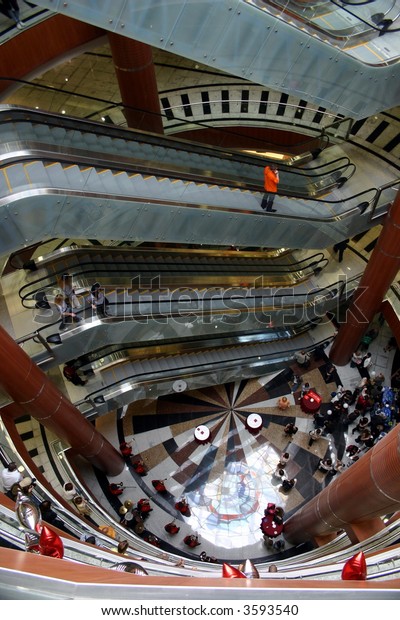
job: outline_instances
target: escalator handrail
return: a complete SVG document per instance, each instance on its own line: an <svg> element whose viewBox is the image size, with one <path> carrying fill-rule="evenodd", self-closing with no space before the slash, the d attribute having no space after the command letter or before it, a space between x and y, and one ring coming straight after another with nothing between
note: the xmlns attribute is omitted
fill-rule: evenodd
<svg viewBox="0 0 400 620"><path fill-rule="evenodd" d="M264 189L262 184L263 167L259 175L261 181L257 182L243 174L240 181L229 172L219 172L212 174L201 175L199 171L179 164L161 163L146 159L137 159L109 153L101 153L97 151L58 147L54 144L48 145L26 141L26 143L3 143L0 149L0 167L6 169L9 165L37 160L50 163L72 163L79 166L91 166L96 169L132 172L142 174L149 174L155 177L162 175L174 180L189 181L202 184L214 184L225 187L263 193ZM324 177L331 182L331 187L337 187L340 180L346 181L356 172L356 166L345 156L324 164L321 167L342 163L344 168L340 173L340 167L325 172L313 174L314 169L296 169L292 167L287 167L286 173L295 178L296 176L306 178L310 184L319 182L317 177ZM277 194L282 196L304 198L311 200L318 200L305 192L300 193L298 187L292 190L288 187L282 192L282 184ZM325 203L343 203L343 200L332 201L324 200ZM336 180L331 177L335 172L340 174ZM327 185L319 190L325 194L328 186ZM343 176L350 167L350 173L348 177Z"/></svg>
<svg viewBox="0 0 400 620"><path fill-rule="evenodd" d="M139 130L128 128L115 127L114 125L106 124L86 118L75 117L75 121L79 121L86 124L93 129L96 125L98 131L112 136L114 132L124 132L131 135L138 134L149 140L156 136L148 132L143 132ZM2 112L6 107L12 111L12 117L19 111L25 115L31 114L38 117L42 116L46 116L46 124L54 124L54 126L60 126L60 120L52 122L57 115L50 112L30 109L19 106L7 105L9 106L0 106L0 125L2 122ZM69 95L92 101L98 101L117 108L127 108L131 110L145 113L162 119L167 118L166 114L142 110L121 102L118 103L91 96L78 94L70 90ZM322 130L321 133L299 143L300 147L303 143L305 149L309 143L312 152L316 147L315 142L319 140L318 148L323 150L329 146L330 142L329 136ZM203 146L211 157L214 151L227 152L223 147L213 147L196 143L192 143L199 148ZM0 81L9 81L26 85L33 86L31 82L13 77L4 77L0 76ZM196 121L192 120L191 125L195 124L204 129L215 129L215 127L202 121ZM250 162L261 158L254 155L241 153L244 162L248 160ZM53 91L58 89L44 85L34 84L34 86L43 89ZM175 140L179 143L181 139L172 137L168 137L169 142ZM285 148L290 146L281 143L275 147ZM265 140L260 139L260 147L265 147ZM224 133L237 135L234 132L224 129ZM65 117L61 126L72 117ZM68 90L62 89L62 94L68 94ZM353 120L349 118L340 119L347 122ZM177 119L184 121L187 125L187 119ZM265 157L261 159L265 162ZM164 137L156 135L160 138Z"/></svg>
<svg viewBox="0 0 400 620"><path fill-rule="evenodd" d="M83 404L92 401L99 395L107 391L114 389L119 385L132 381L136 384L146 381L145 377L151 374L160 376L168 371L155 369L152 371L138 372L120 379L98 389L86 395L84 399L75 403L78 407ZM197 366L214 368L218 365L224 365L224 367L229 367L233 365L236 367L244 360L243 353L236 358L218 362L199 362L195 367L192 363L190 370L190 375L198 374L192 370ZM278 354L277 351L263 355L263 361L273 361L273 358L278 358L293 359L299 348L295 348L282 351ZM288 340L308 331L312 325L313 328L315 324L306 323L301 326L288 331L293 334L290 336L286 336L281 340ZM332 340L332 338L326 338L315 343L309 347L302 347L302 350L311 351L319 347L327 346ZM246 364L250 363L250 360L254 358L254 361L260 362L259 354L246 358ZM173 368L174 372L186 370L187 366ZM208 346L207 351L212 350L212 346ZM170 373L167 380L172 378ZM179 374L173 376L179 377ZM139 380L143 377L142 381Z"/></svg>
<svg viewBox="0 0 400 620"><path fill-rule="evenodd" d="M267 267L274 271L271 275L282 273L291 273L297 270L303 270L312 269L313 273L317 269L323 269L327 265L329 261L322 252L318 252L308 257L286 265L271 265ZM61 269L31 281L20 288L18 292L22 305L30 310L33 306L25 306L24 302L29 301L33 301L35 294L43 290L42 286L26 293L25 290L45 281L50 280L46 286L58 285L57 281L57 277L65 273L65 269ZM97 275L103 268L108 269L112 267L118 268L122 265L127 266L127 261L107 261L107 260L95 266L97 267L92 271ZM91 272L91 270L82 269L87 265L93 266L91 262L79 261L78 258L76 264L82 271L74 271L74 277L78 278ZM110 248L103 247L92 250L95 254L100 252L110 253ZM82 252L86 253L90 252L91 248L82 248ZM154 256L154 251L150 250L146 252L139 250L142 253L150 253ZM232 260L240 260L240 256L236 255ZM202 275L198 273L199 265L194 265L197 271L197 275ZM273 269L275 266L279 268L282 267L282 271ZM125 253L131 253L132 249L126 249ZM174 264L163 261L162 265ZM68 267L69 271L74 268L73 264ZM300 265L306 261L310 263L303 266ZM121 254L122 249L116 250L116 252Z"/></svg>
<svg viewBox="0 0 400 620"><path fill-rule="evenodd" d="M233 299L240 297L238 291L242 289L246 290L246 300L251 299L263 301L270 298L274 300L287 297L296 298L315 296L319 295L332 297L331 289L336 292L333 296L337 296L341 297L345 286L351 282L359 280L362 274L357 274L351 278L334 282L324 287L300 293L292 292L293 287L289 287L289 292L280 294L272 293L268 296L258 293L250 294L248 293L254 289L245 287L228 287L218 294L213 288L211 293L211 297L203 296L202 300L205 302L210 300L217 301L227 300L226 295L226 291L233 291L232 296ZM126 301L121 302L110 302L109 306L117 307L120 305L126 307ZM142 315L132 316L132 319L142 318ZM299 303L292 307L298 307L305 304ZM77 311L77 315L85 310L84 309ZM273 287L281 291L283 287ZM173 317L175 313L171 312L169 316ZM257 288L256 291L261 291L261 288ZM32 309L32 306L23 306ZM158 299L155 304L159 305ZM310 305L309 300L306 305ZM140 302L131 302L135 304ZM109 317L111 318L119 318L118 317ZM30 286L28 284L23 286Z"/></svg>
<svg viewBox="0 0 400 620"><path fill-rule="evenodd" d="M30 161L40 160L55 163L73 163L77 165L87 166L89 161L92 168L107 170L115 170L128 172L147 173L157 177L152 168L143 169L141 165L130 166L125 163L121 166L110 160L103 160L100 166L96 166L91 157L86 158L80 157L77 161L77 154L72 153L68 156L64 153L57 157L40 157L46 153L39 153L33 159L26 153L20 154L20 159ZM190 179L184 178L175 170L169 173L169 178L177 180L188 180L202 184L219 184L223 187L227 187L255 192L261 192L265 191L258 185L248 184L242 182L224 181L209 176L203 177L189 173ZM278 217L283 217L287 220L328 223L336 222L357 212L357 207L350 207L348 210L325 218L286 214L279 214ZM372 187L345 198L337 200L322 200L312 197L297 196L298 198L329 205L342 204L348 201L360 198L371 192L375 192L372 202L373 206L376 202L381 188ZM189 203L157 199L156 204L178 204L182 206ZM386 189L400 183L399 178L385 185ZM292 193L285 193L278 191L277 196L297 197ZM0 205L10 202L10 197L2 197L0 201ZM101 195L108 196L109 194L88 191L86 195ZM135 201L135 197L130 197L116 195L120 199ZM73 195L75 190L62 189L65 195ZM225 210L229 207L209 207L214 210ZM54 191L60 192L50 187L45 189L50 194ZM11 155L10 159L15 163L16 157ZM162 177L166 176L164 169ZM153 199L147 199L150 204ZM253 215L260 215L255 211ZM276 216L271 213L270 218ZM368 208L371 204L368 199Z"/></svg>
<svg viewBox="0 0 400 620"><path fill-rule="evenodd" d="M311 294L316 296L320 295L322 291L326 291L324 295L327 299L336 297L340 300L346 287L350 282L354 282L360 278L360 273L347 280L338 281L320 289L303 293L295 293L291 296L297 296L310 297ZM41 334L44 330L48 330L51 327L61 324L60 318L55 321L47 324L24 336L17 339L16 342L21 343L31 340L35 342L43 344L45 340ZM314 301L307 300L306 304L299 303L295 305L288 305L287 308L301 307L305 305L309 307L321 302L321 298ZM183 316L181 311L177 313L172 312L168 315L171 319L175 316L180 318ZM115 322L120 322L120 318L117 316L104 319L110 324L115 318ZM137 320L145 318L145 315L132 315L132 320ZM274 295L271 296L274 300L280 297L288 297L288 295ZM77 315L81 314L86 308L80 310L76 310ZM211 314L215 313L215 309L211 309L206 312ZM189 309L186 314L189 316L194 313ZM229 314L229 308L226 308L222 311ZM253 297L264 298L260 294ZM109 306L117 306L120 304L114 303ZM252 309L256 314L257 308ZM153 313L152 318L157 317ZM263 311L268 309L263 307ZM331 292L328 291L332 288Z"/></svg>
<svg viewBox="0 0 400 620"><path fill-rule="evenodd" d="M77 118L68 117L64 116L60 118L53 114L50 121L44 120L39 122L32 120L28 122L56 127L67 127L81 131L82 126L89 125L88 133L96 135L104 135L135 142L140 141L186 152L196 152L207 156L231 161L233 156L236 161L245 163L249 165L258 165L264 168L267 161L264 157L246 154L235 151L228 151L219 147L213 147L172 137L161 136L133 129L118 128L93 121L88 121ZM319 176L318 169L343 161L344 173L349 166L354 166L347 156L343 156L335 160L314 166L306 171L300 168L280 162L280 168L292 174L298 174L310 177ZM35 110L15 108L11 117L15 123L15 116L32 114L34 118L37 115L46 117L50 114ZM0 124L10 122L7 108L0 107ZM27 119L18 119L25 123ZM6 117L3 121L2 115Z"/></svg>
<svg viewBox="0 0 400 620"><path fill-rule="evenodd" d="M390 26L385 30L382 26L380 29L378 24L374 24L367 21L347 8L343 4L350 6L352 4L344 2L341 4L335 0L329 0L329 2L345 12L348 13L354 17L359 21L363 23L368 26L370 30L378 32L380 37L383 34L388 33L399 32L400 28L390 28ZM391 20L393 24L395 20ZM398 19L398 14L396 19Z"/></svg>

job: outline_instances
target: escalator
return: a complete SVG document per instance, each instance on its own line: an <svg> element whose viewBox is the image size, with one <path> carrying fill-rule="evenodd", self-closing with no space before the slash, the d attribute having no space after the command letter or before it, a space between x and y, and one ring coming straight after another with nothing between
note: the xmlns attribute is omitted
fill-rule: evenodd
<svg viewBox="0 0 400 620"><path fill-rule="evenodd" d="M115 356L110 356L108 364L103 362L99 372L101 385L91 387L90 391L83 401L75 403L86 417L93 418L115 409L139 400L167 395L190 386L190 390L228 383L239 376L243 379L262 376L286 368L293 362L296 350L312 350L317 347L324 348L330 343L334 334L334 327L327 322L318 326L308 323L263 334L248 334L204 340L196 343L189 341L181 351L172 355L161 355L157 357L151 357L151 349L147 348L147 357L140 359L133 359L128 356L133 352L125 350L125 360L123 355L115 362ZM104 349L94 353L103 360L106 352ZM287 374L288 382L293 378L289 368ZM197 344L204 348L190 351Z"/></svg>
<svg viewBox="0 0 400 620"><path fill-rule="evenodd" d="M69 119L65 128L63 118L43 114L37 128L29 113L28 121L13 120L11 111L5 111L2 126L2 167L0 173L0 206L4 211L1 251L7 253L53 237L108 240L111 234L116 239L143 242L167 242L213 246L311 248L322 248L369 228L383 216L394 197L396 180L384 189L373 187L358 192L354 165L346 158L336 158L331 162L307 169L283 168L277 213L268 214L259 209L263 190L260 177L266 160L248 157L245 170L243 156L214 150L212 162L209 148L199 147L192 164L193 144L172 139L169 149L165 147L169 139L163 137L162 148L153 143L159 139L151 135L151 149L142 137L138 146L138 132L115 131L107 138L110 146L105 147L107 128L100 124L90 123L90 131L80 131L81 122ZM345 181L346 193L335 200L310 197L336 189L336 195ZM129 147L136 148L136 156L124 156ZM41 136L28 135L34 128Z"/></svg>
<svg viewBox="0 0 400 620"><path fill-rule="evenodd" d="M357 285L360 274L345 284L333 275L327 276L329 284L323 287L317 283L327 260L322 252L297 259L291 253L283 253L274 260L266 253L185 251L106 248L65 249L37 260L38 268L19 292L24 307L33 309L38 292L47 292L48 309L37 308L34 319L40 326L32 338L34 343L46 343L45 350L30 350L32 358L45 370L78 357L82 366L99 370L101 385L83 404L83 413L93 415L93 408L87 407L87 401L94 403L96 414L146 396L144 386L152 386L162 394L171 392L171 381L188 374L201 386L224 382L240 371L240 376L256 376L284 366L298 349L314 349L320 342L329 342L335 329L325 315L347 300ZM59 316L51 301L60 285L60 276L67 271L72 272L82 308L76 312L86 320L65 331L59 332ZM101 282L109 302L106 318L97 316L85 301L95 277ZM25 351L29 349L25 338Z"/></svg>
<svg viewBox="0 0 400 620"><path fill-rule="evenodd" d="M397 105L399 101L399 89L386 87L399 82L398 46L394 40L394 51L389 53L389 58L376 47L370 51L371 43L360 44L362 53L354 58L334 45L328 35L319 37L315 27L308 26L307 20L299 21L284 14L282 9L277 15L269 14L267 2L255 1L206 0L200 4L186 0L160 5L147 2L108 3L106 8L77 1L72 4L50 0L39 0L41 6L77 19L175 53L199 63L277 90L311 100L333 112L361 119ZM357 33L360 25L360 18L353 24L349 18L349 23ZM378 24L376 42L382 33ZM391 41L387 39L387 43L379 48L387 47ZM384 38L397 36L389 33ZM391 13L389 19L397 19Z"/></svg>
<svg viewBox="0 0 400 620"><path fill-rule="evenodd" d="M73 274L74 287L80 292L81 296L88 295L93 282L98 280L110 290L120 285L130 290L143 288L148 290L167 286L176 289L192 288L200 291L205 287L211 287L228 289L232 287L283 287L296 286L322 271L328 263L328 259L323 252L300 252L294 253L283 251L266 252L223 250L216 251L167 248L159 249L142 247L138 248L85 246L80 248L74 247L65 247L50 254L38 257L31 266L35 271L31 276L28 283L20 288L19 295L22 305L27 308L32 308L39 294L62 287L63 274ZM37 276L36 270L41 270Z"/></svg>
<svg viewBox="0 0 400 620"><path fill-rule="evenodd" d="M56 154L73 152L78 153L84 162L89 149L99 166L106 162L134 164L138 172L151 172L156 164L158 172L164 171L177 179L184 170L187 176L207 176L216 183L227 182L238 187L245 183L262 189L263 172L266 161L262 158L178 139L150 134L135 130L117 129L101 124L80 120L77 127L76 120L31 110L0 107L0 125L3 145L1 151L3 163L13 161L12 153L25 149L32 155L52 157ZM302 157L280 165L280 193L293 197L317 198L342 185L354 175L356 168L347 156L335 157L306 169L300 166L314 160L313 152L306 152ZM320 139L321 149L317 149L317 153L329 144L329 136L325 134ZM14 160L19 160L19 154Z"/></svg>
<svg viewBox="0 0 400 620"><path fill-rule="evenodd" d="M54 357L45 359L39 354L31 357L36 361L44 360L40 365L44 370L73 359L76 366L89 373L96 369L96 379L83 399L74 403L86 417L92 419L137 400L152 399L178 391L175 384L182 381L193 390L234 381L239 375L242 379L261 376L286 368L293 362L296 351L322 349L328 345L335 333L335 328L329 320L320 318L309 321L306 317L302 323L287 327L242 331L233 329L224 333L219 324L212 323L209 332L200 337L192 334L185 323L181 323L177 333L167 324L156 336L153 321L149 322L147 333L148 339L138 341L130 329L121 340L121 331L115 326L109 327L92 324L89 334L79 328L61 334L59 339L49 337ZM292 377L288 371L288 381Z"/></svg>
<svg viewBox="0 0 400 620"><path fill-rule="evenodd" d="M385 34L399 31L399 20L400 12L396 2L381 0L354 2L342 2L334 0L322 0L318 2L306 3L293 0L245 0L249 3L269 12L273 15L280 16L284 15L291 24L296 23L298 28L310 27L323 40L357 58L360 51L353 48L363 48L367 42L377 42L382 43L376 48L383 54L384 42L378 39ZM390 54L390 49L386 48L386 54L381 56L381 60L397 60L397 53L394 58ZM377 63L378 53L371 60L371 64ZM371 45L369 50L364 51L372 56Z"/></svg>

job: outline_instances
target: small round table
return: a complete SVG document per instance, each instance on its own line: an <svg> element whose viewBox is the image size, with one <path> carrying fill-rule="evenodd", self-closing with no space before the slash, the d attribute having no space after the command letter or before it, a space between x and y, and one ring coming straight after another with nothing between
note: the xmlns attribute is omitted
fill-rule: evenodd
<svg viewBox="0 0 400 620"><path fill-rule="evenodd" d="M262 417L258 414L253 413L248 416L246 420L246 427L248 431L255 434L260 431L263 425Z"/></svg>
<svg viewBox="0 0 400 620"><path fill-rule="evenodd" d="M313 414L317 412L320 408L322 400L320 396L316 392L309 390L307 394L302 397L300 402L301 410L306 413Z"/></svg>
<svg viewBox="0 0 400 620"><path fill-rule="evenodd" d="M283 524L277 524L274 520L274 515L267 515L262 518L261 527L262 532L269 538L274 538L278 536L282 533L283 529Z"/></svg>
<svg viewBox="0 0 400 620"><path fill-rule="evenodd" d="M187 385L186 381L182 380L175 380L172 386L174 391L178 393L186 390L187 386Z"/></svg>
<svg viewBox="0 0 400 620"><path fill-rule="evenodd" d="M209 442L211 437L211 433L208 427L204 425L200 425L195 429L194 434L195 440L201 445L205 444Z"/></svg>

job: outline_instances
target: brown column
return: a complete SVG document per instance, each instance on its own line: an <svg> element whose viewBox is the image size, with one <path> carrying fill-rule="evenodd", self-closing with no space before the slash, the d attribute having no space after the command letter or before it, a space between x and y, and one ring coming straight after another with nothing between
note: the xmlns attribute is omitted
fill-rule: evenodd
<svg viewBox="0 0 400 620"><path fill-rule="evenodd" d="M285 536L291 543L299 543L320 536L326 536L343 529L348 531L353 540L355 536L360 540L381 529L382 521L377 518L400 510L400 425L399 424L347 470L337 475L325 489L287 520L284 530Z"/></svg>
<svg viewBox="0 0 400 620"><path fill-rule="evenodd" d="M385 294L392 283L400 268L400 195L399 192L385 219L384 225L376 245L373 251L351 305L346 314L346 323L341 325L330 352L330 358L335 365L346 365L352 354L358 347L363 334L375 315L379 310Z"/></svg>
<svg viewBox="0 0 400 620"><path fill-rule="evenodd" d="M0 384L13 400L48 429L52 430L57 436L66 440L72 448L85 458L92 464L112 476L118 475L123 469L125 464L121 455L82 415L79 411L38 367L16 342L0 326Z"/></svg>
<svg viewBox="0 0 400 620"><path fill-rule="evenodd" d="M159 100L151 46L125 37L109 31L108 36L122 101L125 106L124 113L129 127L160 134L164 133Z"/></svg>

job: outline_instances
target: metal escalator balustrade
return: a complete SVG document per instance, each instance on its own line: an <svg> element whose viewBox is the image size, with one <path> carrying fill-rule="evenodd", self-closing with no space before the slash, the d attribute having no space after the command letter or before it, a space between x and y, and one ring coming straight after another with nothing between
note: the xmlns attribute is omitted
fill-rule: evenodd
<svg viewBox="0 0 400 620"><path fill-rule="evenodd" d="M291 196L295 196L297 190L302 195L316 194L321 191L325 193L335 185L340 186L354 174L355 168L347 158L338 159L318 166L317 175L314 182L313 175L316 169L315 164L311 169L301 172L306 175L301 181L296 183L296 179L301 174L299 170L288 169L283 174L283 188L290 187L284 191ZM48 174L50 174L54 184L64 187L69 187L71 184L71 180L76 182L78 188L89 187L96 183L96 176L93 172L93 168L81 166L79 175L76 167L67 165L61 166L56 162L46 164L43 176L45 180ZM126 172L118 171L113 170L113 174L103 168L98 171L99 173L98 177L106 173L108 178L107 183L109 185L108 190L120 194L123 187L122 181L126 182L125 193L127 195L132 192L132 179L135 180L135 186L140 196L145 190L143 183L145 179L139 174L127 176ZM217 197L215 191L218 185L211 186L207 177L206 183L202 182L198 184L191 182L184 184L182 188L189 199L197 198L196 193L200 187L202 191L207 187L210 191L208 194L208 202L211 198L214 202ZM383 197L381 191L376 190L372 193L369 191L362 193L362 198L357 204L357 208L362 205L364 214L368 210L368 215L372 215L378 200ZM230 194L230 201L233 207L238 207L238 198L241 206L251 198L246 190L239 195L237 191L239 187L236 182L234 185L234 193ZM321 208L326 208L331 212L342 208L342 204L349 206L343 201L322 201ZM9 166L9 173L13 175L15 182L21 181L23 184L23 175L21 176L18 170L14 170L12 166ZM157 188L158 185L156 177L149 176L147 178L150 188ZM232 179L228 183L221 187L223 193L232 189ZM104 184L99 180L95 189L96 193L104 191ZM308 201L305 203L308 209L315 212L316 203ZM287 186L287 181L284 175L289 175L288 179L291 178L294 185L291 187ZM9 179L6 179L6 185L10 190L11 186ZM73 156L71 151L71 157L75 162L78 155ZM36 161L35 165L39 172L40 165ZM255 208L259 211L259 204L257 200ZM166 181L167 179L161 177L158 182ZM28 177L29 187L32 187L32 182ZM177 189L176 183L172 182L171 186ZM62 123L66 121L73 122L71 119L63 119ZM372 213L368 208L372 201ZM248 207L254 211L254 203ZM279 196L279 200L284 202L284 197ZM290 207L291 203L286 201L286 206ZM90 136L95 140L95 133ZM261 175L261 168L256 166ZM45 129L48 133L49 128L45 126ZM305 185L304 181L305 179L309 179ZM285 217L291 217L289 212ZM226 195L222 194L226 202ZM48 117L42 114L41 118ZM103 132L105 127L100 126ZM247 187L242 183L241 187ZM386 193L390 190L386 187ZM54 122L54 117L52 116L52 122ZM118 183L115 182L118 176ZM92 128L94 124L89 124ZM123 132L124 136L128 132ZM175 175L179 173L175 170ZM300 211L297 207L296 212ZM88 162L91 159L86 158ZM391 196L386 198L389 200ZM267 217L271 218L271 214ZM80 157L82 160L82 153ZM221 199L219 203L221 206Z"/></svg>
<svg viewBox="0 0 400 620"><path fill-rule="evenodd" d="M286 366L293 359L295 352L300 349L313 349L318 346L326 346L333 336L334 330L332 326L321 324L310 335L308 323L293 329L276 333L274 340L238 346L212 348L212 342L208 343L208 350L170 356L158 361L158 367L154 366L155 358L127 361L121 361L118 365L113 364L101 371L103 385L92 392L82 401L75 403L85 416L90 418L105 414L113 408L129 404L134 401L148 398L153 399L173 392L173 382L177 379L183 379L194 389L234 381L239 376L246 378L261 376Z"/></svg>
<svg viewBox="0 0 400 620"><path fill-rule="evenodd" d="M94 8L79 0L71 4L60 1L40 0L42 6L109 30L123 27L124 36L167 50L173 44L174 53L268 87L302 97L306 92L308 98L331 110L355 118L363 118L398 104L398 91L385 88L385 84L399 81L399 63L389 64L393 60L372 53L365 59L354 58L339 50L332 57L332 46L314 37L308 32L270 14L256 6L247 2L236 3L240 10L233 10L230 0L206 0L199 5L188 0L166 5L163 11L158 11L151 5L129 1L123 4L108 5L105 12L101 6Z"/></svg>
<svg viewBox="0 0 400 620"><path fill-rule="evenodd" d="M24 115L21 110L11 109L13 123L9 122L10 112L0 106L0 124L5 153L11 153L15 143L19 151L24 145L29 151L39 153L40 149L49 156L62 150L67 152L72 149L82 156L89 149L100 166L106 154L118 156L118 161L135 162L138 167L141 161L147 168L152 163L161 171L164 166L170 173L174 164L178 172L183 167L187 168L189 162L191 172L196 171L203 175L206 170L209 177L212 173L216 180L224 177L230 182L235 179L240 179L244 183L261 184L266 159L248 156L242 153L225 151L185 141L146 134L136 131L105 128L103 124L90 123L83 121L79 121L79 131L75 130L76 120L33 111L26 111ZM280 188L282 192L288 191L289 195L310 196L318 196L322 191L334 187L339 178L350 178L356 169L346 156L321 165L315 165L306 171L294 165L281 164L281 181ZM31 122L27 122L24 118L32 118ZM113 139L109 134L111 130L114 135ZM64 129L64 133L60 135L60 129ZM47 151L42 145L47 144Z"/></svg>
<svg viewBox="0 0 400 620"><path fill-rule="evenodd" d="M34 167L23 164L13 164L4 168L0 177L0 190L7 203L19 201L19 212L10 212L11 220L7 225L8 243L2 251L12 251L21 244L21 234L25 228L24 247L27 240L33 243L44 239L43 227L37 224L44 220L49 228L45 237L69 236L79 238L83 229L85 238L109 238L109 225L114 228L116 237L122 239L133 238L140 240L166 239L178 242L194 242L200 237L203 243L211 245L232 245L286 247L321 247L321 239L332 238L332 231L342 230L341 235L353 236L362 227L369 227L378 198L383 201L376 216L383 214L394 191L391 185L385 192L372 188L344 201L296 201L296 211L305 215L284 215L260 213L259 202L250 191L224 186L220 187L204 182L175 181L150 175L147 179L141 175L125 173L131 189L124 196L120 194L120 186L113 184L106 194L96 169L55 163L45 165L36 161ZM335 216L315 217L323 208L337 211ZM255 228L249 220L249 216L253 216L264 225ZM185 217L179 227L173 216L178 208L177 214ZM102 218L93 218L93 211L104 210ZM208 223L211 212L215 226L211 230ZM190 209L190 229L189 238L186 220ZM273 231L269 226L270 222L280 223ZM294 232L290 219L299 224ZM68 174L60 184L59 174ZM15 217L19 226L11 228ZM285 204L285 199L279 196L279 203ZM350 216L358 214L356 223ZM286 199L286 204L291 208L290 199ZM27 209L35 213L28 217ZM360 216L360 204L364 209ZM172 210L166 209L167 204Z"/></svg>
<svg viewBox="0 0 400 620"><path fill-rule="evenodd" d="M180 288L185 287L201 290L204 286L223 287L251 286L258 288L296 285L322 270L329 261L322 252L297 260L288 253L279 259L267 259L264 253L247 254L240 252L210 252L208 257L204 252L177 251L172 255L167 252L147 250L120 250L106 249L102 250L85 248L80 251L73 250L67 255L64 251L56 253L53 257L41 257L36 262L36 266L45 267L48 274L33 278L18 291L23 307L31 308L35 307L38 295L47 291L53 296L55 290L62 289L62 276L66 273L73 273L74 286L79 291L78 298L84 299L88 294L93 280L101 279L101 284L113 288L117 285L129 288L130 294L143 288L150 289L169 286Z"/></svg>
<svg viewBox="0 0 400 620"><path fill-rule="evenodd" d="M110 302L110 317L101 319L92 310L78 309L77 314L87 319L78 325L72 323L67 331L59 332L59 315L51 304L49 309L36 309L34 318L36 325L42 325L34 333L23 338L25 349L40 364L60 363L76 357L78 351L87 353L100 342L107 346L134 340L151 345L153 340L163 338L177 343L198 338L237 337L242 341L258 334L272 333L278 329L301 325L304 320L320 321L327 311L335 310L350 297L360 277L356 276L351 280L334 282L327 287L295 293L291 291L279 292L263 289L228 291L232 299L222 291L206 291L192 299L170 301L168 294L160 301L158 292L152 295L146 294L144 302L139 298L135 301L123 299L121 304ZM81 351L83 342L85 350Z"/></svg>
<svg viewBox="0 0 400 620"><path fill-rule="evenodd" d="M389 32L397 32L396 22L399 17L399 11L394 3L376 0L372 3L368 2L345 2L341 3L334 0L328 0L324 2L300 4L294 1L276 0L244 0L252 4L258 6L282 18L282 10L286 19L299 28L306 28L323 38L327 37L331 45L351 53L351 48L357 45L362 45ZM395 52L394 59L399 56Z"/></svg>

